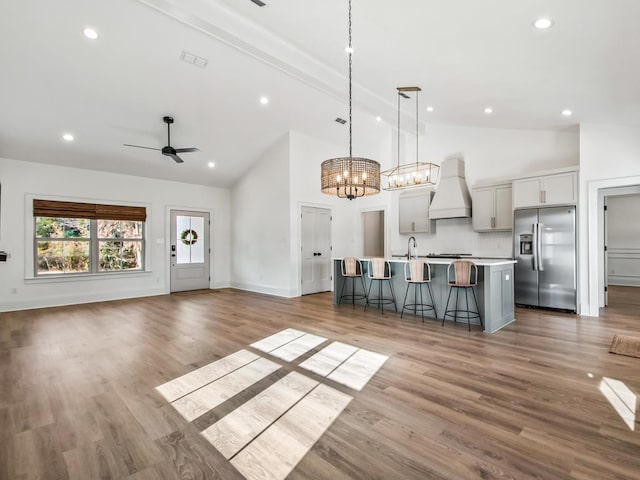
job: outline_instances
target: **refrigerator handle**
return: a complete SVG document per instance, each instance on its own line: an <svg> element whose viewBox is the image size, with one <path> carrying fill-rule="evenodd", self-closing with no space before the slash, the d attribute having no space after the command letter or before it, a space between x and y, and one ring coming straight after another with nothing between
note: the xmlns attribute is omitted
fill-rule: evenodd
<svg viewBox="0 0 640 480"><path fill-rule="evenodd" d="M538 266L538 271L544 271L542 252L541 245L542 242L541 237L541 232L544 227L543 223L538 223L537 226L536 250L536 254Z"/></svg>
<svg viewBox="0 0 640 480"><path fill-rule="evenodd" d="M533 239L533 248L532 257L533 269L534 271L538 271L538 247L537 249L538 243L538 227L537 229L538 224L534 223L533 225L532 223Z"/></svg>

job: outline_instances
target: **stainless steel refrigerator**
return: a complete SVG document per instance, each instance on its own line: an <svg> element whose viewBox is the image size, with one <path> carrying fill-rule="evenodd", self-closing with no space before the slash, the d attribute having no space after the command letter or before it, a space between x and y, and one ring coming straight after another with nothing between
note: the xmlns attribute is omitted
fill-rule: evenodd
<svg viewBox="0 0 640 480"><path fill-rule="evenodd" d="M575 206L518 209L514 213L514 254L517 261L514 272L515 288L515 303L520 305L568 310L575 312L577 308L577 291L576 258L577 254L576 237L576 211Z"/></svg>

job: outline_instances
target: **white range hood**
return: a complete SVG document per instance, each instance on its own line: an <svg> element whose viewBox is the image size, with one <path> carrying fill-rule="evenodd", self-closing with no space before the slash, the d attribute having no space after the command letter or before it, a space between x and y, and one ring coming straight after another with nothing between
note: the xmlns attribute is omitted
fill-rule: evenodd
<svg viewBox="0 0 640 480"><path fill-rule="evenodd" d="M464 160L461 158L448 158L443 161L441 165L440 178L436 192L429 209L429 215L431 219L464 218L471 217L471 197L466 183L464 169Z"/></svg>

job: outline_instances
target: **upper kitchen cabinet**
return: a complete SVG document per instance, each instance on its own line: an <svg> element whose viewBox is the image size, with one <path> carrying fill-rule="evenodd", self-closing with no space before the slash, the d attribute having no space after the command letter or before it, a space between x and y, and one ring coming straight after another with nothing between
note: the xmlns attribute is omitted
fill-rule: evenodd
<svg viewBox="0 0 640 480"><path fill-rule="evenodd" d="M474 187L472 191L473 205L472 221L474 230L479 232L502 231L508 231L512 229L513 225L512 192L512 187L510 183L504 184L479 187Z"/></svg>
<svg viewBox="0 0 640 480"><path fill-rule="evenodd" d="M433 191L427 191L422 190L418 191L405 192L399 196L399 231L401 234L424 233L433 233L435 229L434 221L430 220L429 215L429 208L433 194Z"/></svg>
<svg viewBox="0 0 640 480"><path fill-rule="evenodd" d="M559 205L573 205L577 203L577 171L569 172L515 180L513 183L513 208L546 206Z"/></svg>

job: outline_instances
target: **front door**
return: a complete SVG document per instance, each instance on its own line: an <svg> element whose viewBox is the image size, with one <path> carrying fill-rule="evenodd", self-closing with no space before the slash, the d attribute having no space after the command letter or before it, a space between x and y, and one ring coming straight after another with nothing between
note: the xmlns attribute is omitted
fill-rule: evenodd
<svg viewBox="0 0 640 480"><path fill-rule="evenodd" d="M311 207L302 207L301 225L302 235L302 295L323 292L331 290L331 211L327 209Z"/></svg>
<svg viewBox="0 0 640 480"><path fill-rule="evenodd" d="M209 235L210 226L209 213L171 210L171 232L170 253L171 277L170 292L204 289L208 289L210 285L210 258Z"/></svg>

